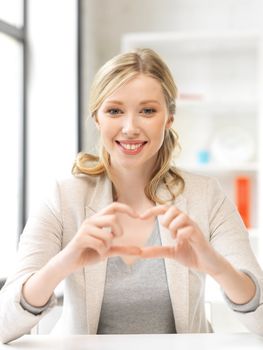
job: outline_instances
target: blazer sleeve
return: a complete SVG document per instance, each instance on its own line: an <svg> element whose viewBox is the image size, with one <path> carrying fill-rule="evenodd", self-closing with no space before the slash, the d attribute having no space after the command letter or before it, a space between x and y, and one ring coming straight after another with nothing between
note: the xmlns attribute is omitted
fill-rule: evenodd
<svg viewBox="0 0 263 350"><path fill-rule="evenodd" d="M21 290L23 285L30 276L40 269L54 256L61 250L63 226L62 215L63 208L61 208L60 193L58 184L55 184L51 191L51 196L41 204L37 210L29 218L20 239L15 270L8 278L0 293L0 342L6 343L19 337L29 332L53 307L56 303L56 296L53 294L46 309L40 315L35 315L24 309L21 305Z"/></svg>
<svg viewBox="0 0 263 350"><path fill-rule="evenodd" d="M233 264L236 269L247 271L251 273L257 281L259 288L259 304L257 308L250 312L242 312L234 311L239 320L252 332L263 335L263 272L251 248L249 238L249 234L235 206L225 195L217 181L211 178L207 187L207 200L210 230L210 241L213 247L222 255Z"/></svg>

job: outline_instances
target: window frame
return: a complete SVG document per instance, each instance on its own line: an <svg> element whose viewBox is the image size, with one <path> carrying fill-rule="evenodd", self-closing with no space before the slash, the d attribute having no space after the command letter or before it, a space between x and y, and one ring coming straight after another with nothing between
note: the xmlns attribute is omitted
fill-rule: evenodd
<svg viewBox="0 0 263 350"><path fill-rule="evenodd" d="M27 0L23 0L23 25L20 27L9 23L1 19L0 20L0 32L6 35L11 38L15 39L22 47L22 86L21 125L21 142L20 153L21 165L19 175L19 205L18 230L17 234L19 238L25 224L26 218L26 195L27 191L26 184L26 167L27 163L26 154L27 147L26 140L26 127L27 121L26 117L27 107L27 47L26 40L27 18Z"/></svg>
<svg viewBox="0 0 263 350"><path fill-rule="evenodd" d="M20 138L21 142L20 153L21 165L19 171L19 178L18 182L19 192L18 216L17 245L19 240L19 237L24 227L26 219L26 195L27 191L26 184L26 151L27 147L26 140L26 127L27 97L27 53L26 36L27 20L26 16L27 12L27 0L23 0L23 25L20 27L9 23L5 21L0 18L0 32L11 38L16 40L22 47L22 93L21 116L21 124ZM5 282L5 279L0 279L0 289L2 288Z"/></svg>

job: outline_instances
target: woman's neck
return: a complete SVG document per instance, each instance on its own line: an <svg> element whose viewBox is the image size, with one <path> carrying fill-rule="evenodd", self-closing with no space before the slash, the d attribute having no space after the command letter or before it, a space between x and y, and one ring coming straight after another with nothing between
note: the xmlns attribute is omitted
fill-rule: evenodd
<svg viewBox="0 0 263 350"><path fill-rule="evenodd" d="M145 173L146 172L136 170L130 171L132 170L123 169L120 173L118 170L118 173L113 170L114 180L114 190L113 192L116 198L114 199L122 203L124 203L130 206L136 210L145 210L145 208L153 205L153 202L150 201L145 194L144 190L146 185L149 181L150 176Z"/></svg>

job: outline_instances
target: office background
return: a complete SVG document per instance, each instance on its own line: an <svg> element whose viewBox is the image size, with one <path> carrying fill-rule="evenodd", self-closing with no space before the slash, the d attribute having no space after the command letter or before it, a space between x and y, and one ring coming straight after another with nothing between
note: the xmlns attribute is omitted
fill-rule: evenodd
<svg viewBox="0 0 263 350"><path fill-rule="evenodd" d="M173 33L175 39L170 42L176 47L176 35L184 35L193 38L196 33L201 33L204 39L208 33L216 38L220 37L218 51L224 37L228 38L228 33L240 33L239 42L243 42L242 36L249 37L247 47L254 55L260 45L260 37L263 30L262 14L263 4L261 0L133 0L0 0L0 141L1 163L0 202L1 222L0 249L0 277L3 281L15 265L15 256L18 239L30 211L34 209L39 199L43 197L50 183L58 176L68 176L76 153L81 150L96 152L97 131L88 116L87 103L90 84L97 69L107 60L124 49L126 33L136 34L139 41L148 33L159 34L165 39L165 33ZM257 163L262 164L261 155L254 151L250 166L242 168L240 174L252 179L253 210L257 212L258 198L263 191L259 181L260 168ZM258 72L252 68L254 58L248 58L252 70L246 73L254 77L263 75L258 56ZM261 111L254 113L254 130L259 129ZM252 217L253 226L262 227L259 217ZM255 146L259 149L260 139L257 134ZM258 82L252 82L252 91ZM229 190L229 180L225 182Z"/></svg>

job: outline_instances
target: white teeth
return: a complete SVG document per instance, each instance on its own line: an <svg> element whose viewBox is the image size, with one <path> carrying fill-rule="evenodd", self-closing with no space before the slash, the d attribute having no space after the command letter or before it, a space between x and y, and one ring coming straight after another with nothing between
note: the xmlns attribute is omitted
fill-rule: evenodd
<svg viewBox="0 0 263 350"><path fill-rule="evenodd" d="M121 144L125 149L132 150L139 149L137 148L141 147L142 143L140 144L127 144L121 143Z"/></svg>

